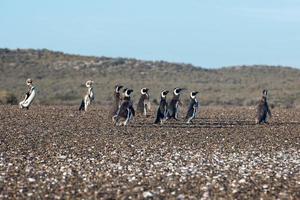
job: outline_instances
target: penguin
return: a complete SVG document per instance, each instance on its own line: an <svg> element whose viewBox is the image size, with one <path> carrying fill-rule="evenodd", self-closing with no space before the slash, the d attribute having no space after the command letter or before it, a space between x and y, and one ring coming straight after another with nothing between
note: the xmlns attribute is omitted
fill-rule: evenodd
<svg viewBox="0 0 300 200"><path fill-rule="evenodd" d="M198 111L199 104L196 98L196 95L199 93L196 91L192 91L190 94L190 102L186 116L187 122L187 123L191 123L194 118L195 118Z"/></svg>
<svg viewBox="0 0 300 200"><path fill-rule="evenodd" d="M94 82L92 80L88 80L85 85L88 89L88 90L86 94L83 98L80 105L79 110L80 111L87 111L87 109L91 102L94 101L95 96L94 95L93 88L92 86Z"/></svg>
<svg viewBox="0 0 300 200"><path fill-rule="evenodd" d="M123 86L120 88L119 87L118 93L120 94L116 94L116 96L115 97L118 102L118 105L117 102L115 103L115 110L113 110L112 122L115 123L116 123L117 116L122 103L123 103L123 101L125 97L125 92L129 89L125 87L124 89ZM121 89L122 88L123 88L122 92L120 91ZM118 98L120 99L118 100L117 99Z"/></svg>
<svg viewBox="0 0 300 200"><path fill-rule="evenodd" d="M147 111L151 110L150 109L150 106L149 93L148 94L149 89L147 88L142 88L141 91L141 95L137 105L137 112L144 115L145 116L147 116Z"/></svg>
<svg viewBox="0 0 300 200"><path fill-rule="evenodd" d="M133 91L132 89L126 89L124 92L124 97L121 105L116 114L113 118L113 122L114 121L116 125L122 125L126 126L129 122L135 115L135 111L133 107L133 103L130 96ZM123 122L119 122L120 118L124 118L125 119Z"/></svg>
<svg viewBox="0 0 300 200"><path fill-rule="evenodd" d="M124 87L121 85L116 85L114 89L114 95L113 93L114 99L114 101L112 106L112 110L111 113L113 117L117 112L120 107L122 99L120 90Z"/></svg>
<svg viewBox="0 0 300 200"><path fill-rule="evenodd" d="M20 102L19 105L20 108L24 108L29 109L30 106L32 102L35 97L36 92L35 90L35 86L33 84L32 78L31 80L30 78L26 80L26 85L28 86L28 90L25 95L23 101Z"/></svg>
<svg viewBox="0 0 300 200"><path fill-rule="evenodd" d="M29 109L30 106L34 99L36 94L36 90L34 85L33 84L32 78L31 80L30 78L26 80L26 85L28 86L28 90L25 95L23 101L22 100L19 104L19 106L22 110L24 108Z"/></svg>
<svg viewBox="0 0 300 200"><path fill-rule="evenodd" d="M154 123L156 124L160 123L161 125L166 118L167 114L167 105L168 107L166 97L169 92L168 90L163 90L161 93L161 97L159 106L157 110L156 119Z"/></svg>
<svg viewBox="0 0 300 200"><path fill-rule="evenodd" d="M269 117L272 117L271 110L270 112L269 106L267 100L267 92L268 92L267 90L263 90L263 94L262 97L259 102L257 108L256 118L255 120L256 124L267 123L268 123L267 120L267 115L269 115Z"/></svg>
<svg viewBox="0 0 300 200"><path fill-rule="evenodd" d="M180 92L184 89L180 88L175 88L173 91L173 96L171 100L168 105L167 119L173 119L171 118L178 120L179 106L180 103L181 105L180 98Z"/></svg>

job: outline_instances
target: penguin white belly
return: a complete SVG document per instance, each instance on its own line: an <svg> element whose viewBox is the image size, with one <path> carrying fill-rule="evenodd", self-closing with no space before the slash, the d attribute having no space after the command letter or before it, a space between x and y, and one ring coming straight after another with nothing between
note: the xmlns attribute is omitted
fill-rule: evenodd
<svg viewBox="0 0 300 200"><path fill-rule="evenodd" d="M146 102L144 102L143 113L144 116L148 115L147 114L148 107L148 103Z"/></svg>
<svg viewBox="0 0 300 200"><path fill-rule="evenodd" d="M175 109L175 118L178 119L179 107L179 102L176 102Z"/></svg>
<svg viewBox="0 0 300 200"><path fill-rule="evenodd" d="M85 101L85 111L86 111L88 106L89 106L91 101L88 95L86 95L85 98L84 103Z"/></svg>
<svg viewBox="0 0 300 200"><path fill-rule="evenodd" d="M21 108L25 108L29 107L34 99L36 94L35 90L32 90L31 94L30 95L27 99L22 101L19 103L20 107Z"/></svg>

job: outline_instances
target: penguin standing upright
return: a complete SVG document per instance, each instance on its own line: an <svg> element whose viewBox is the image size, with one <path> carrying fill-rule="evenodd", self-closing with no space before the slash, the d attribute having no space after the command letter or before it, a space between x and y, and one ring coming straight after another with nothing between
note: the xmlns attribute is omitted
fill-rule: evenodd
<svg viewBox="0 0 300 200"><path fill-rule="evenodd" d="M164 90L161 93L161 97L159 106L157 110L157 112L156 119L154 123L156 124L160 123L161 125L166 118L167 114L167 102L166 97L169 92L170 91Z"/></svg>
<svg viewBox="0 0 300 200"><path fill-rule="evenodd" d="M149 93L148 94L149 89L147 88L142 88L141 91L141 95L137 105L137 112L144 115L145 116L147 116L147 111L151 110L150 109L150 106Z"/></svg>
<svg viewBox="0 0 300 200"><path fill-rule="evenodd" d="M130 94L134 91L131 89L127 89L124 91L124 95L122 103L116 114L113 118L113 120L116 124L117 125L122 125L126 126L129 122L135 115L135 111L133 107L133 103L131 99ZM122 122L119 122L120 118L126 119Z"/></svg>
<svg viewBox="0 0 300 200"><path fill-rule="evenodd" d="M30 109L29 108L30 106L35 97L36 94L35 87L33 84L32 78L31 80L30 78L26 80L26 85L28 86L28 90L25 95L24 100L19 103L19 107L22 108Z"/></svg>
<svg viewBox="0 0 300 200"><path fill-rule="evenodd" d="M92 85L93 85L93 81L92 80L88 80L85 85L88 89L87 93L86 94L83 99L82 98L81 104L79 108L79 111L87 111L87 109L90 104L94 99L95 98Z"/></svg>
<svg viewBox="0 0 300 200"><path fill-rule="evenodd" d="M111 115L112 116L116 115L117 112L120 107L122 99L120 91L123 87L122 85L116 85L114 91L114 101L112 106Z"/></svg>
<svg viewBox="0 0 300 200"><path fill-rule="evenodd" d="M263 90L263 94L261 99L258 104L257 109L256 118L255 120L256 124L265 123L267 123L267 116L271 117L272 116L269 107L267 100L267 92L268 92L267 90Z"/></svg>
<svg viewBox="0 0 300 200"><path fill-rule="evenodd" d="M180 92L184 89L180 88L175 88L173 91L173 96L171 100L168 105L167 119L173 119L171 118L178 120L179 106L180 103L181 105L180 98Z"/></svg>
<svg viewBox="0 0 300 200"><path fill-rule="evenodd" d="M199 104L196 98L196 95L199 93L195 91L192 91L190 94L190 102L186 116L187 122L187 123L191 123L194 118L195 118L198 111Z"/></svg>

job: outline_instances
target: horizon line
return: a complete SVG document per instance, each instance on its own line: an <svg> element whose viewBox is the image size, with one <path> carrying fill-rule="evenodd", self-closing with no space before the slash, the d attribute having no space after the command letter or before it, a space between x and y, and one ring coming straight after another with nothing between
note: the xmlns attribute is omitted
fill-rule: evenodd
<svg viewBox="0 0 300 200"><path fill-rule="evenodd" d="M191 65L192 67L210 70L221 69L228 68L249 67L276 67L289 68L293 69L300 70L300 67L295 66L283 65L260 64L235 64L233 65L208 67L196 65L192 63L176 61L162 60L157 59L150 60L152 59L146 59L134 57L111 56L99 55L82 54L78 53L68 52L61 50L57 50L45 48L18 48L0 47L0 51L2 48L2 50L6 49L10 51L17 51L19 50L24 51L28 50L39 51L49 51L55 53L62 53L66 55L72 56L91 57L98 58L105 57L103 58L120 59L126 59L130 60L130 59L139 61L150 62L163 62L171 64Z"/></svg>

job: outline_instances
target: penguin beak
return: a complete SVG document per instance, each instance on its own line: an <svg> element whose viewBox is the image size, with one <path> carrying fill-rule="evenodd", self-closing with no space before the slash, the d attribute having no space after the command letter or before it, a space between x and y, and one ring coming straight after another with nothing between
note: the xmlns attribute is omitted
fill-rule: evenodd
<svg viewBox="0 0 300 200"><path fill-rule="evenodd" d="M178 91L179 93L186 90L186 88L178 88Z"/></svg>
<svg viewBox="0 0 300 200"><path fill-rule="evenodd" d="M185 89L180 88L176 91L178 91L178 93L180 93Z"/></svg>
<svg viewBox="0 0 300 200"><path fill-rule="evenodd" d="M128 94L132 93L133 91L134 90L130 89L126 91L128 91Z"/></svg>

